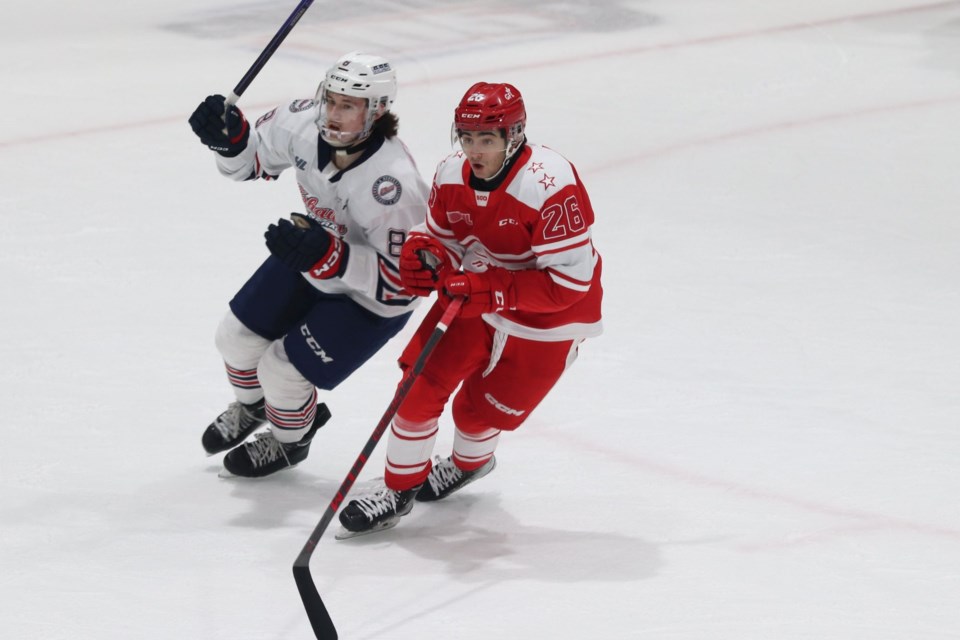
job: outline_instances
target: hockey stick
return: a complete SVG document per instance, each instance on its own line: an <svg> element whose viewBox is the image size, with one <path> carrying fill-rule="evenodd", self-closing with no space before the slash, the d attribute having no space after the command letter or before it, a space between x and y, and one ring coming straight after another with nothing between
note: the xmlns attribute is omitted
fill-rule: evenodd
<svg viewBox="0 0 960 640"><path fill-rule="evenodd" d="M302 0L294 10L264 49L256 60L226 99L224 114L228 112L230 106L236 104L240 97L279 47L283 41L311 5L314 0Z"/></svg>
<svg viewBox="0 0 960 640"><path fill-rule="evenodd" d="M317 525L295 561L293 567L293 574L302 600L317 640L337 640L338 634L310 574L309 563L312 553L364 466L422 370L428 358L458 313L464 298L457 297L452 300L429 337L415 363L402 379L391 402Z"/></svg>

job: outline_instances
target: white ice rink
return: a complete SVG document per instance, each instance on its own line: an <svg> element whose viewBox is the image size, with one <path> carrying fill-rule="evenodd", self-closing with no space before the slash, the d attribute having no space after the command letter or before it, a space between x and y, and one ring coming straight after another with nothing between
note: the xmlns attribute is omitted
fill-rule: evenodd
<svg viewBox="0 0 960 640"><path fill-rule="evenodd" d="M311 97L324 69L341 53L359 48L391 57L400 74L400 131L426 179L449 149L449 124L456 101L477 80L512 82L526 95L530 139L555 148L575 163L595 205L595 244L605 259L605 335L584 345L578 362L519 432L502 437L495 473L444 503L419 506L391 532L340 543L328 530L313 555L312 572L343 639L927 640L960 636L960 1L836 0L353 1L317 1L239 103L251 119L288 98ZM232 399L212 336L228 300L265 256L265 225L302 207L292 178L239 185L221 178L186 121L204 95L230 92L297 1L146 0L33 3L3 0L0 27L0 336L0 637L12 640L283 640L312 638L290 567L392 396L398 376L394 361L421 316L352 379L324 398L334 414L301 467L259 482L218 479L220 459L203 456L201 431ZM383 442L360 480L382 475ZM453 426L445 415L437 453L449 450Z"/></svg>

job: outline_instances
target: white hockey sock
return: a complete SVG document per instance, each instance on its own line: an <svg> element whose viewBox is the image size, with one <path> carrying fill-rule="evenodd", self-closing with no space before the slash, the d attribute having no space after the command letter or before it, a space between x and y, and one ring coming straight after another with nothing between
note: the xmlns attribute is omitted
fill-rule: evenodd
<svg viewBox="0 0 960 640"><path fill-rule="evenodd" d="M472 470L480 467L491 459L497 447L501 430L493 428L489 428L479 434L465 433L458 428L455 432L453 455L455 462L458 466L466 470Z"/></svg>
<svg viewBox="0 0 960 640"><path fill-rule="evenodd" d="M399 476L413 476L424 472L430 459L436 439L438 430L438 422L436 418L420 423L416 423L405 420L396 415L391 424L391 430L387 445L386 464L387 473Z"/></svg>
<svg viewBox="0 0 960 640"><path fill-rule="evenodd" d="M253 332L241 323L229 309L218 326L215 338L216 346L222 357L226 368L227 376L237 398L242 404L254 404L264 397L257 371L259 361L271 342Z"/></svg>

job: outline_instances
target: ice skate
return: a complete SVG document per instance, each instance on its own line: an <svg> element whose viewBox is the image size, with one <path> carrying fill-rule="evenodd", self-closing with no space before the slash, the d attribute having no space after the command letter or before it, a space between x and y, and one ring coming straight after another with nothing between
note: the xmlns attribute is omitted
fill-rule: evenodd
<svg viewBox="0 0 960 640"><path fill-rule="evenodd" d="M412 510L416 494L420 490L420 486L403 491L395 491L383 485L371 493L352 500L340 511L339 518L342 526L334 537L340 540L389 529L397 525L401 517L407 514Z"/></svg>
<svg viewBox="0 0 960 640"><path fill-rule="evenodd" d="M441 460L438 455L434 460L432 468L426 482L416 496L416 501L423 502L440 500L490 473L496 466L496 458L492 456L489 461L479 468L472 471L463 471L456 466L451 457Z"/></svg>
<svg viewBox="0 0 960 640"><path fill-rule="evenodd" d="M257 434L255 439L230 451L224 458L224 468L219 475L225 478L235 476L253 478L263 477L294 466L305 460L309 452L311 442L318 429L328 421L331 415L325 404L321 403L317 405L317 411L313 424L310 429L300 441L293 443L281 443L269 431Z"/></svg>
<svg viewBox="0 0 960 640"><path fill-rule="evenodd" d="M209 456L235 447L242 442L254 431L266 422L264 399L252 404L243 404L238 401L232 402L225 411L218 416L205 430L202 437L202 446Z"/></svg>

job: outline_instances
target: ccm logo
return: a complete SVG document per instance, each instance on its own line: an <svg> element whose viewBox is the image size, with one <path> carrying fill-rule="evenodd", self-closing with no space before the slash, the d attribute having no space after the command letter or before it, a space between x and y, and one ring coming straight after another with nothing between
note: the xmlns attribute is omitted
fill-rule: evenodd
<svg viewBox="0 0 960 640"><path fill-rule="evenodd" d="M306 343L316 356L320 357L323 363L328 363L333 362L333 358L327 355L316 339L309 330L308 326L305 323L301 328L301 334L306 338Z"/></svg>
<svg viewBox="0 0 960 640"><path fill-rule="evenodd" d="M494 398L490 393L486 393L484 397L488 402L498 410L509 415L520 416L524 414L525 410L517 410L503 404Z"/></svg>

